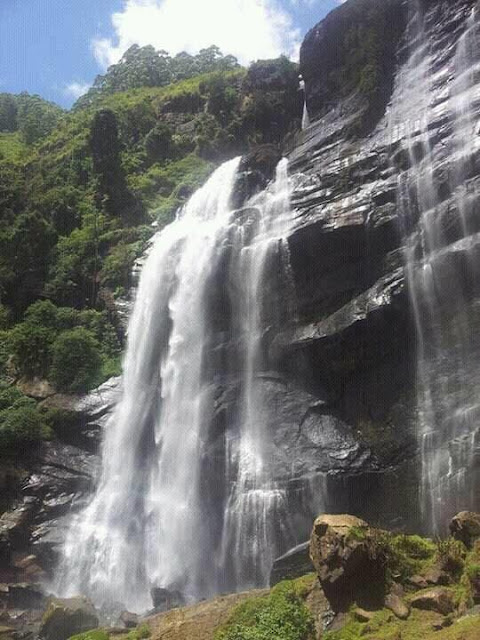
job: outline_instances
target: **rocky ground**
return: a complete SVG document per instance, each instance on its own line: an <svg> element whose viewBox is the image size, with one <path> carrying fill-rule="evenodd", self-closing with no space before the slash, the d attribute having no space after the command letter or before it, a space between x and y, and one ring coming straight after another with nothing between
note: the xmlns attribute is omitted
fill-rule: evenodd
<svg viewBox="0 0 480 640"><path fill-rule="evenodd" d="M222 596L190 606L179 607L167 598L158 603L161 608L171 606L170 610L158 613L153 611L142 617L123 611L114 622L115 626L105 626L105 612L99 611L84 597L65 599L48 598L38 586L22 584L0 585L0 639L5 640L21 640L39 637L45 640L64 640L77 635L76 640L104 640L125 637L129 640L211 640L352 640L475 640L480 638L480 514L462 512L451 521L449 538L435 541L415 535L395 534L370 527L364 520L351 515L321 515L315 521L307 550L304 545L277 561L272 573L272 588Z"/></svg>

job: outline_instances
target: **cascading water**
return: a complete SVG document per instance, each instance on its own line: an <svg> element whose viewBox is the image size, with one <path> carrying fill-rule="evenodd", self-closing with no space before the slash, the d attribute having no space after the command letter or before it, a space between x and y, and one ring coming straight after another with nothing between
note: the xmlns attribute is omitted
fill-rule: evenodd
<svg viewBox="0 0 480 640"><path fill-rule="evenodd" d="M453 57L454 76L450 84L450 96L435 96L435 78L420 3L412 1L409 34L411 50L409 61L400 72L392 117L402 128L410 168L400 175L398 189L400 210L406 242L406 272L417 330L418 348L417 390L418 432L422 463L420 500L426 529L438 534L456 511L475 507L474 492L477 480L473 476L473 460L479 437L480 402L478 396L480 377L480 343L477 331L480 299L479 278L479 223L474 219L479 187L469 180L471 164L479 150L472 113L474 102L478 104L479 32L474 11L468 20ZM444 130L444 139L432 139L430 121L446 115L451 124ZM450 164L447 181L441 178L448 160ZM445 64L440 73L447 72Z"/></svg>
<svg viewBox="0 0 480 640"><path fill-rule="evenodd" d="M265 299L265 273L273 257L285 253L283 237L290 223L286 159L280 162L273 187L255 197L246 208L235 212L230 205L239 165L238 159L223 164L191 199L175 221L158 235L141 277L129 332L128 346L124 364L123 396L108 426L102 452L102 474L95 494L87 509L74 519L67 537L57 591L68 596L78 592L89 595L97 604L120 602L137 612L151 607L150 589L155 586L179 590L192 600L224 590L266 584L273 555L296 540L289 540L284 492L270 479L268 449L263 432L262 397L254 379L264 365L263 351ZM215 380L220 366L215 359L226 360L231 376L239 379L239 406L226 431L224 451L210 452L212 420L216 399ZM227 333L235 352L221 355Z"/></svg>
<svg viewBox="0 0 480 640"><path fill-rule="evenodd" d="M265 584L274 558L276 537L284 540L295 539L288 533L288 513L285 494L271 482L268 465L268 445L263 427L267 419L263 416L264 402L255 376L265 368L262 346L264 329L264 310L262 306L262 293L268 285L265 281L266 265L271 254L276 252L290 225L287 165L287 160L282 160L277 169L277 177L271 193L265 192L252 202L262 213L249 233L254 233L254 242L250 244L244 235L245 229L241 227L237 266L232 275L235 281L233 289L239 293L234 311L235 324L234 331L242 340L240 351L244 360L243 365L244 374L239 433L226 444L229 451L228 458L236 469L236 481L232 486L227 506L221 551L221 564L225 566L231 565L231 571L235 577L235 583L247 586Z"/></svg>

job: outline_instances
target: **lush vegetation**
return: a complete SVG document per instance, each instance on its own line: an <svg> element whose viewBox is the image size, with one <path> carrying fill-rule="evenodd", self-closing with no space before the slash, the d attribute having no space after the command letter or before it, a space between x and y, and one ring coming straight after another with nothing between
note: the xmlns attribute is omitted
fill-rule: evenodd
<svg viewBox="0 0 480 640"><path fill-rule="evenodd" d="M14 389L17 380L46 379L58 392L83 393L120 371L123 330L116 311L115 299L129 293L132 267L154 231L171 221L176 211L205 180L218 163L264 142L280 143L297 126L302 107L298 102L296 65L284 58L256 63L247 70L213 46L192 57L185 53L172 57L165 52L135 45L126 52L121 62L96 79L93 87L68 113L37 96L0 94L0 381L1 389ZM12 390L11 402L0 409L0 436L3 453L51 436L51 425L58 432L58 419L39 411L34 402Z"/></svg>
<svg viewBox="0 0 480 640"><path fill-rule="evenodd" d="M284 581L275 586L271 591L269 595L262 598L252 598L239 605L232 613L226 624L215 633L215 640L270 640L274 638L278 640L313 640L315 633L313 617L306 606L298 583L291 581Z"/></svg>

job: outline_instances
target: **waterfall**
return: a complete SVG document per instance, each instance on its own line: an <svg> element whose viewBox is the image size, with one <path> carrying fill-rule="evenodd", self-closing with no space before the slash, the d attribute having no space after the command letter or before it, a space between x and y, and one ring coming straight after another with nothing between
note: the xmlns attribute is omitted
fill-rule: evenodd
<svg viewBox="0 0 480 640"><path fill-rule="evenodd" d="M304 101L302 119L302 126L301 124L302 130L303 130L307 129L310 125L310 119L307 106L306 100L306 96L305 94Z"/></svg>
<svg viewBox="0 0 480 640"><path fill-rule="evenodd" d="M433 74L431 70L432 60L419 3L413 3L409 30L410 58L399 74L396 93L397 104L392 113L397 128L402 127L409 168L400 175L398 189L399 209L405 241L406 273L417 332L417 392L418 438L421 455L420 501L426 530L439 534L456 511L474 507L475 480L473 466L475 450L479 440L480 401L478 397L480 378L480 343L478 334L479 306L480 227L474 216L479 194L478 187L470 179L470 166L479 150L473 115L474 102L479 100L477 80L480 58L478 44L478 27L474 11L466 22L465 30L457 44L452 65L454 73L449 96L436 96ZM438 105L445 109L452 124L435 137L432 123L441 111ZM449 163L448 181L442 180L442 167Z"/></svg>
<svg viewBox="0 0 480 640"><path fill-rule="evenodd" d="M123 395L107 427L102 452L102 471L95 494L86 509L73 519L66 541L56 591L66 596L84 592L98 604L122 603L131 610L144 611L151 607L150 589L156 587L180 590L187 599L196 599L225 590L267 584L271 562L278 549L277 543L289 544L284 492L270 479L267 443L263 434L262 397L255 378L265 365L264 344L267 317L270 325L280 313L269 307L265 274L285 248L284 236L290 223L287 161L280 161L274 186L253 198L244 209L235 212L229 204L238 174L239 158L223 164L191 199L174 222L158 234L141 276L129 329L123 376ZM217 383L219 377L235 379L239 394L238 409L222 419L213 416L222 394Z"/></svg>

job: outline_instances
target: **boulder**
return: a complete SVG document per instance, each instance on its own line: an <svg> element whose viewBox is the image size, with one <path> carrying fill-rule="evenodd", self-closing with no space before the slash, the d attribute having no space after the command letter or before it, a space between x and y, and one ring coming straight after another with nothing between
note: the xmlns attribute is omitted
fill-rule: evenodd
<svg viewBox="0 0 480 640"><path fill-rule="evenodd" d="M426 590L414 595L410 601L412 607L423 610L435 611L443 615L447 615L453 612L455 608L453 596L447 588L443 587L438 587Z"/></svg>
<svg viewBox="0 0 480 640"><path fill-rule="evenodd" d="M417 575L416 575L409 577L407 580L407 584L416 590L427 588L428 584L426 580L423 576Z"/></svg>
<svg viewBox="0 0 480 640"><path fill-rule="evenodd" d="M354 601L360 606L368 609L383 605L385 594L385 565L381 554L375 553L375 545L374 534L365 521L350 515L322 515L315 520L310 543L310 556L330 605L334 611L346 611Z"/></svg>
<svg viewBox="0 0 480 640"><path fill-rule="evenodd" d="M185 605L185 600L181 592L177 590L155 587L151 590L151 594L154 608L157 613L180 607Z"/></svg>
<svg viewBox="0 0 480 640"><path fill-rule="evenodd" d="M463 542L468 548L472 547L474 542L480 537L480 514L478 513L464 511L457 514L451 521L449 526L451 534L454 538Z"/></svg>
<svg viewBox="0 0 480 640"><path fill-rule="evenodd" d="M38 508L37 500L32 497L27 497L22 503L11 511L4 512L0 519L0 542L1 547L6 549L8 544L9 549L13 551L24 549L28 543L30 535L30 530L34 516Z"/></svg>
<svg viewBox="0 0 480 640"><path fill-rule="evenodd" d="M450 584L451 579L447 572L443 570L440 566L434 565L428 569L424 575L425 580L428 585L432 585L437 586L442 585L444 586Z"/></svg>
<svg viewBox="0 0 480 640"><path fill-rule="evenodd" d="M385 601L385 607L392 611L396 617L402 620L406 620L409 616L410 612L410 609L407 605L399 596L394 593L391 593L386 596Z"/></svg>
<svg viewBox="0 0 480 640"><path fill-rule="evenodd" d="M123 611L120 616L119 620L124 626L127 629L135 628L139 623L139 618L137 614L127 611Z"/></svg>
<svg viewBox="0 0 480 640"><path fill-rule="evenodd" d="M44 640L66 640L71 636L97 628L99 625L99 620L98 615L93 605L86 597L79 596L67 599L53 598L51 599L43 616L39 632L39 636Z"/></svg>
<svg viewBox="0 0 480 640"><path fill-rule="evenodd" d="M41 609L45 606L46 596L40 585L27 583L17 583L8 585L8 606L15 609Z"/></svg>
<svg viewBox="0 0 480 640"><path fill-rule="evenodd" d="M311 572L313 568L309 552L311 543L307 542L295 547L274 561L270 576L270 587L285 579L294 579Z"/></svg>

